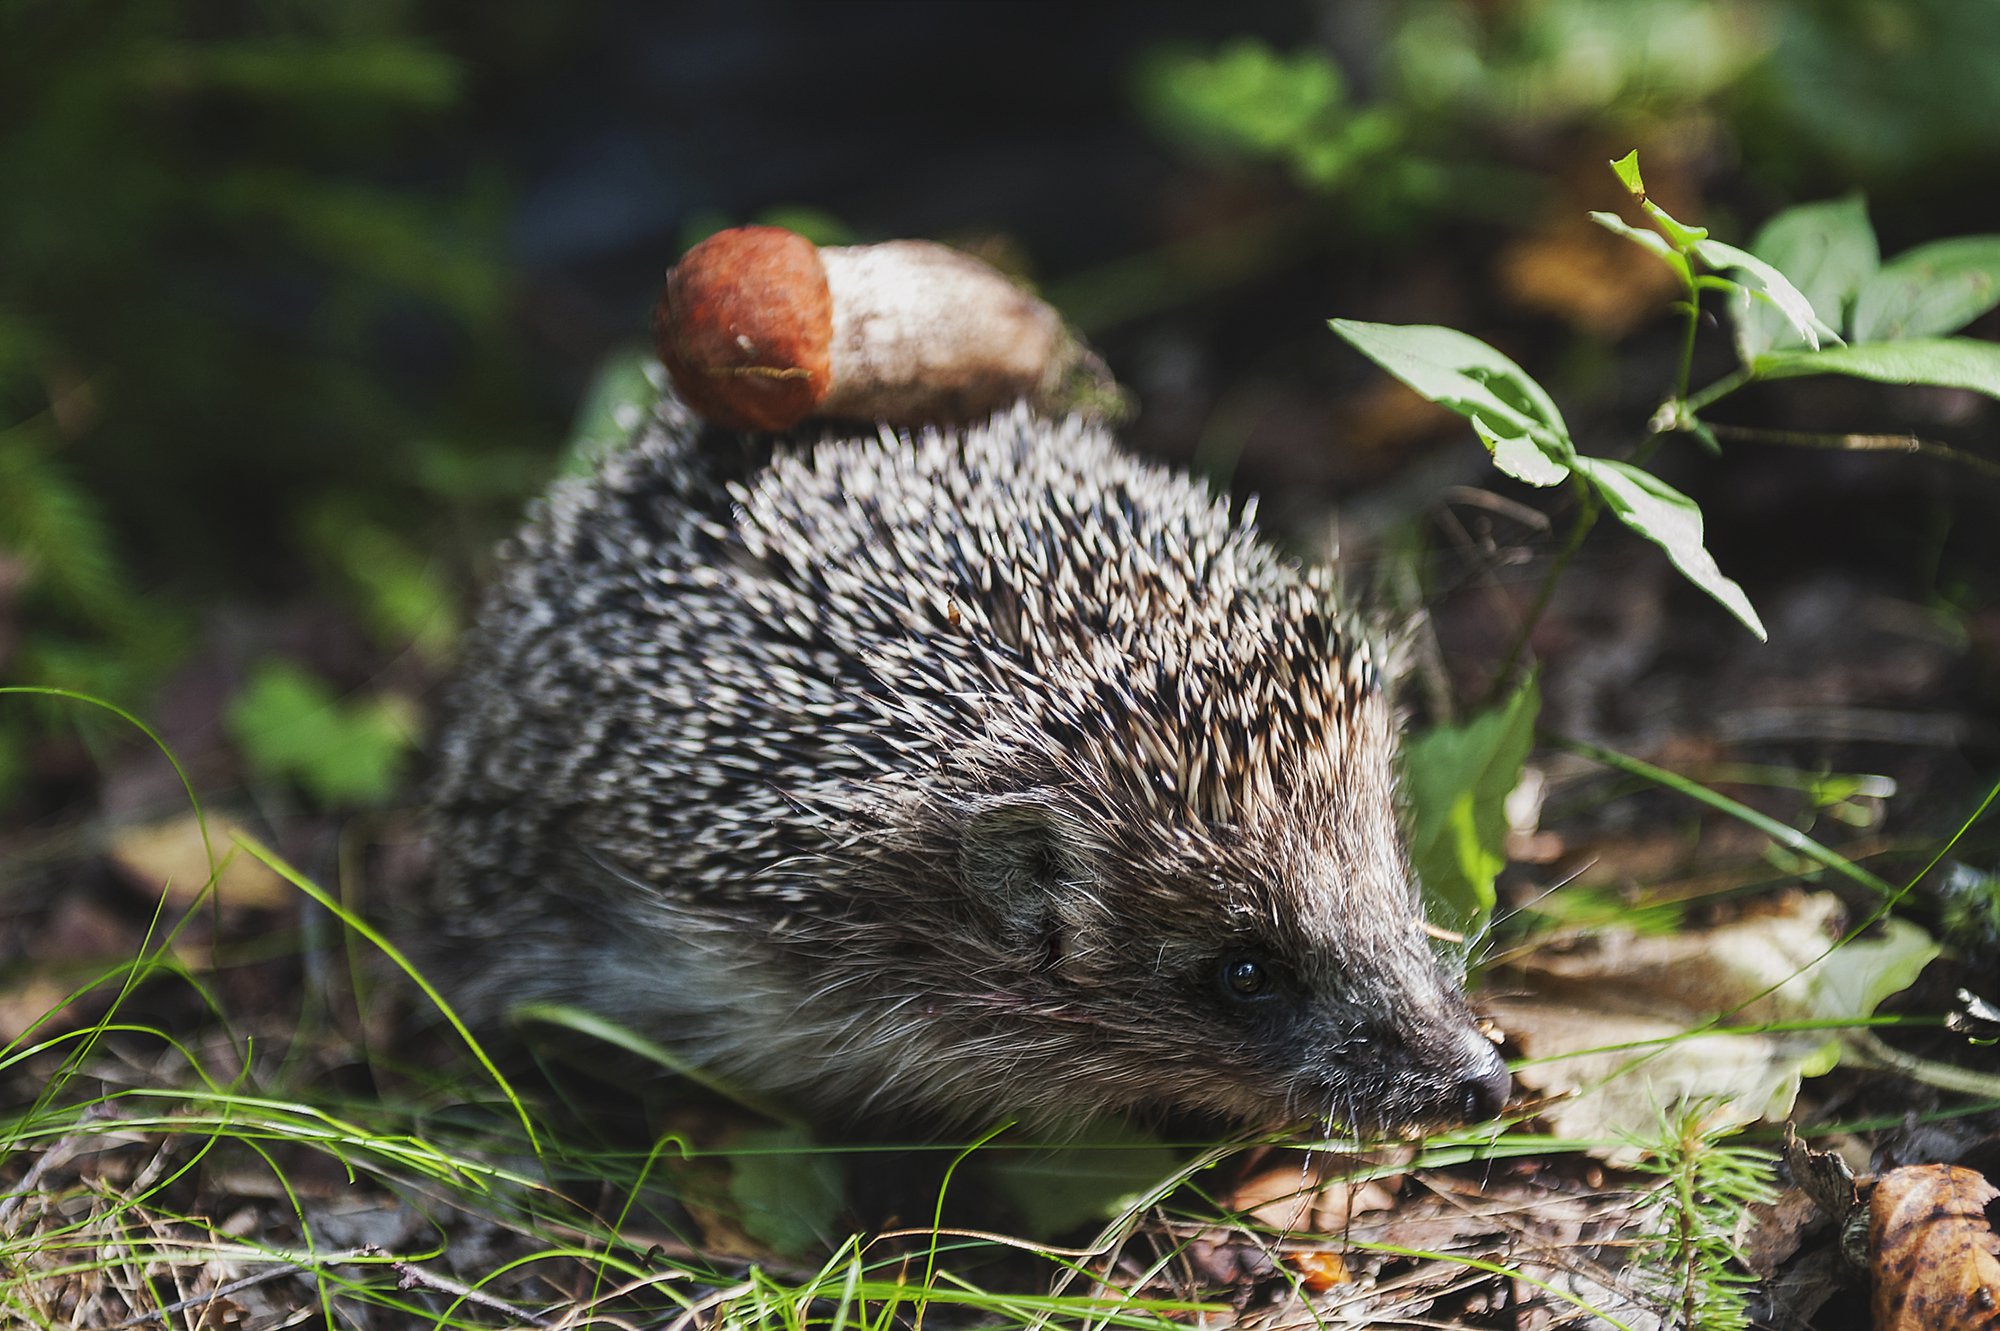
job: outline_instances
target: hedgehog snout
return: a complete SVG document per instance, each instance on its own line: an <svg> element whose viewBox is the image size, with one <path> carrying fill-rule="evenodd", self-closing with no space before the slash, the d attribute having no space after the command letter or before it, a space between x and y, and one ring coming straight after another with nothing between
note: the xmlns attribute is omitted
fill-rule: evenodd
<svg viewBox="0 0 2000 1331"><path fill-rule="evenodd" d="M1420 1040L1384 1031L1342 1041L1331 1061L1341 1065L1320 1070L1317 1089L1306 1093L1307 1104L1323 1098L1351 1120L1349 1125L1364 1130L1402 1131L1483 1122L1497 1117L1505 1107L1512 1088L1510 1072L1494 1046L1468 1022L1449 1031L1433 1031Z"/></svg>
<svg viewBox="0 0 2000 1331"><path fill-rule="evenodd" d="M1499 1116L1506 1106L1512 1090L1511 1074L1504 1061L1491 1042L1475 1029L1469 1032L1469 1066L1457 1086L1452 1107L1454 1116L1468 1123L1484 1122Z"/></svg>
<svg viewBox="0 0 2000 1331"><path fill-rule="evenodd" d="M1412 1115L1413 1121L1442 1124L1482 1122L1497 1117L1506 1104L1512 1088L1511 1075L1493 1043L1473 1023L1462 1002L1454 1002L1449 1012L1428 1012L1399 1024L1403 1027L1390 1041L1401 1044L1400 1071L1417 1085L1412 1089L1421 1103Z"/></svg>
<svg viewBox="0 0 2000 1331"><path fill-rule="evenodd" d="M1323 1083L1333 1104L1346 1108L1367 1127L1426 1127L1487 1121L1500 1115L1512 1090L1509 1070L1495 1047L1477 1025L1454 975L1409 947L1388 944L1360 963L1349 953L1346 975L1323 990L1307 1035L1312 1078Z"/></svg>

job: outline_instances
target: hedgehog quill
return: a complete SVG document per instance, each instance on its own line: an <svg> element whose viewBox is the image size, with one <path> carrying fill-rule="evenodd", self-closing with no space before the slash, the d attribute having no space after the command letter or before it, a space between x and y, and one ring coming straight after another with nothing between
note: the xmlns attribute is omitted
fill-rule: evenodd
<svg viewBox="0 0 2000 1331"><path fill-rule="evenodd" d="M1193 1112L1254 1125L1320 1121L1385 1130L1491 1117L1507 1098L1508 1074L1427 937L1394 806L1395 722L1365 645L1347 629L1327 570L1294 567L1199 483L1123 453L1102 428L1016 408L965 428L830 433L815 442L724 435L669 399L639 439L589 478L559 483L511 546L476 627L440 742L432 825L438 877L432 932L459 1010L488 1024L530 1001L582 1006L666 1043L740 1089L831 1121L966 1129L1009 1117L1056 1128L1101 1113Z"/></svg>

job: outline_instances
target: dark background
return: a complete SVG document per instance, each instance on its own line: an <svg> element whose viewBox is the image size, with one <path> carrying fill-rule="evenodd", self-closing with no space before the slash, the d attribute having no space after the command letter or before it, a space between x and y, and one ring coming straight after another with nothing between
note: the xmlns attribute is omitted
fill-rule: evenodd
<svg viewBox="0 0 2000 1331"><path fill-rule="evenodd" d="M684 246L721 225L778 218L830 241L925 235L964 245L1037 282L1095 340L1142 403L1131 441L1266 495L1269 520L1291 540L1320 542L1335 512L1359 578L1385 549L1414 550L1461 695L1476 695L1501 646L1486 610L1453 611L1473 585L1531 588L1549 543L1524 524L1450 506L1454 484L1547 505L1494 475L1459 423L1418 407L1324 329L1328 316L1451 324L1500 344L1553 389L1588 450L1628 454L1671 379L1679 335L1651 260L1579 221L1585 209L1620 206L1605 160L1636 146L1661 201L1739 244L1784 204L1865 190L1887 255L1923 239L1991 229L2000 118L2000 11L1959 0L1598 4L1581 0L1040 4L440 3L8 3L0 36L0 680L89 692L152 717L205 784L304 809L394 799L492 543L554 469L597 367L641 344L661 273ZM1911 459L1745 448L1718 459L1676 446L1651 464L1703 502L1717 558L1780 617L1797 585L1838 588L1821 632L1839 636L1875 595L1946 622L1966 649L1930 681L1980 753L1995 693L1993 487ZM1733 628L1628 536L1594 537L1538 646L1553 652L1606 637L1590 598L1686 616L1616 681L1692 697L1738 647ZM172 795L155 781L122 796L104 774L131 737L74 705L12 701L0 715L0 793L23 828ZM1730 419L1795 429L1910 429L1991 455L1993 404L1965 395L1818 382L1745 394ZM388 716L401 736L374 781L315 783L265 742L289 706L334 717L325 746ZM1242 68L1329 68L1338 90L1313 114L1287 120L1287 93L1215 91ZM306 692L244 711L246 691L276 661L305 673ZM1707 332L1696 384L1730 367L1726 327ZM1626 698L1614 734L1680 723Z"/></svg>

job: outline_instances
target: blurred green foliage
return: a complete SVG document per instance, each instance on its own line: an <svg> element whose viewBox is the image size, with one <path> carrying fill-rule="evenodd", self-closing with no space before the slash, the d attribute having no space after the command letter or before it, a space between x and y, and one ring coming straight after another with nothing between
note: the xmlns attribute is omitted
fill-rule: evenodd
<svg viewBox="0 0 2000 1331"><path fill-rule="evenodd" d="M16 624L11 659L0 632L0 675L136 701L187 643L199 600L280 588L302 568L331 569L381 634L407 634L435 653L449 629L439 589L425 580L421 541L396 532L432 530L456 496L443 489L537 427L506 357L498 240L507 202L492 176L449 155L465 71L419 35L423 18L412 3L212 5L191 0L9 0L0 13L0 465L0 594L0 626ZM18 745L25 720L0 716L0 752ZM507 466L510 498L528 485L532 468Z"/></svg>
<svg viewBox="0 0 2000 1331"><path fill-rule="evenodd" d="M383 803L394 794L400 763L415 741L418 724L413 707L393 697L340 700L301 666L276 660L261 665L231 705L227 720L233 738L255 774L265 780L294 782L322 806Z"/></svg>
<svg viewBox="0 0 2000 1331"><path fill-rule="evenodd" d="M144 708L150 686L199 639L196 608L222 598L311 590L344 610L380 650L438 660L456 630L460 579L434 559L440 533L490 530L462 519L511 512L545 474L561 407L530 399L539 378L517 362L501 237L513 204L499 170L478 156L472 85L536 86L564 56L547 31L613 16L603 5L569 18L523 0L466 13L428 1L0 0L0 680L75 688ZM1135 96L1164 132L1215 161L1273 163L1364 231L1418 242L1455 211L1517 221L1532 215L1562 135L1596 134L1624 142L1718 126L1767 194L1866 186L1889 236L1943 193L1891 192L2000 155L2000 6L1942 0L1393 0L1346 8L1325 0L1326 49L1281 50L1249 41L1157 52L1140 67ZM40 711L0 708L0 800L22 770L24 738ZM827 240L849 239L828 213L796 209L782 220ZM1133 278L1159 308L1187 295L1141 262ZM681 217L690 239L721 217ZM1216 285L1243 269L1218 262Z"/></svg>
<svg viewBox="0 0 2000 1331"><path fill-rule="evenodd" d="M1281 55L1256 40L1240 40L1211 54L1181 50L1160 50L1139 66L1135 91L1141 106L1166 132L1211 157L1239 156L1277 161L1304 186L1316 192L1345 192L1362 224L1379 230L1403 225L1410 216L1434 214L1452 177L1415 132L1407 108L1392 100L1363 105L1350 95L1345 77L1329 56L1314 50Z"/></svg>
<svg viewBox="0 0 2000 1331"><path fill-rule="evenodd" d="M1821 179L1863 184L1880 202L1889 188L1944 185L1943 177L1961 178L1969 164L1992 163L2000 149L1992 128L2000 122L2000 5L1952 0L1791 0L1764 9L1768 56L1739 90L1730 108L1756 171L1796 192Z"/></svg>
<svg viewBox="0 0 2000 1331"><path fill-rule="evenodd" d="M1580 128L1615 142L1638 142L1657 130L1705 135L1722 125L1748 176L1791 192L1859 185L1878 194L1955 172L2000 153L1990 127L2000 121L2000 6L1947 0L1652 0L1391 0L1370 12L1378 31L1342 65L1322 49L1278 52L1252 39L1208 51L1162 50L1137 71L1138 102L1164 131L1198 149L1278 162L1308 189L1340 192L1363 226L1404 227L1445 210L1476 211L1534 188L1519 170L1498 173L1494 165L1552 134Z"/></svg>
<svg viewBox="0 0 2000 1331"><path fill-rule="evenodd" d="M1233 42L1211 57L1187 52L1160 53L1141 67L1139 90L1143 104L1169 129L1208 150L1238 150L1283 161L1301 181L1319 189L1339 186L1372 159L1397 162L1392 152L1404 135L1402 116L1390 107L1360 108L1351 103L1342 74L1327 56L1313 51L1281 56L1259 42Z"/></svg>
<svg viewBox="0 0 2000 1331"><path fill-rule="evenodd" d="M1399 21L1385 51L1392 84L1412 112L1438 122L1520 132L1567 122L1587 122L1614 134L1632 133L1651 119L1674 116L1728 93L1769 55L1770 26L1787 8L1798 8L1806 0L1754 0L1722 6L1707 0L1534 0L1499 6L1473 6L1454 0L1413 0L1398 6Z"/></svg>

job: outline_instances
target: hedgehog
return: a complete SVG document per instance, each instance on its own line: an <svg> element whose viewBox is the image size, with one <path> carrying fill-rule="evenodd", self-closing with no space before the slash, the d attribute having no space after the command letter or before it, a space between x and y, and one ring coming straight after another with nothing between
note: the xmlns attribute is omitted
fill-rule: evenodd
<svg viewBox="0 0 2000 1331"><path fill-rule="evenodd" d="M816 439L728 435L667 397L635 442L548 494L510 545L474 627L439 740L430 830L437 872L428 938L457 1011L491 1027L525 1003L581 1007L653 1039L752 1100L844 1125L970 1128L1006 1119L1053 1128L1108 1114L1402 1131L1494 1116L1507 1098L1508 1074L1425 923L1397 820L1395 709L1326 569L1291 563L1259 534L1253 501L1238 511L1200 482L1124 452L1101 426L1015 408L965 428L830 432Z"/></svg>

